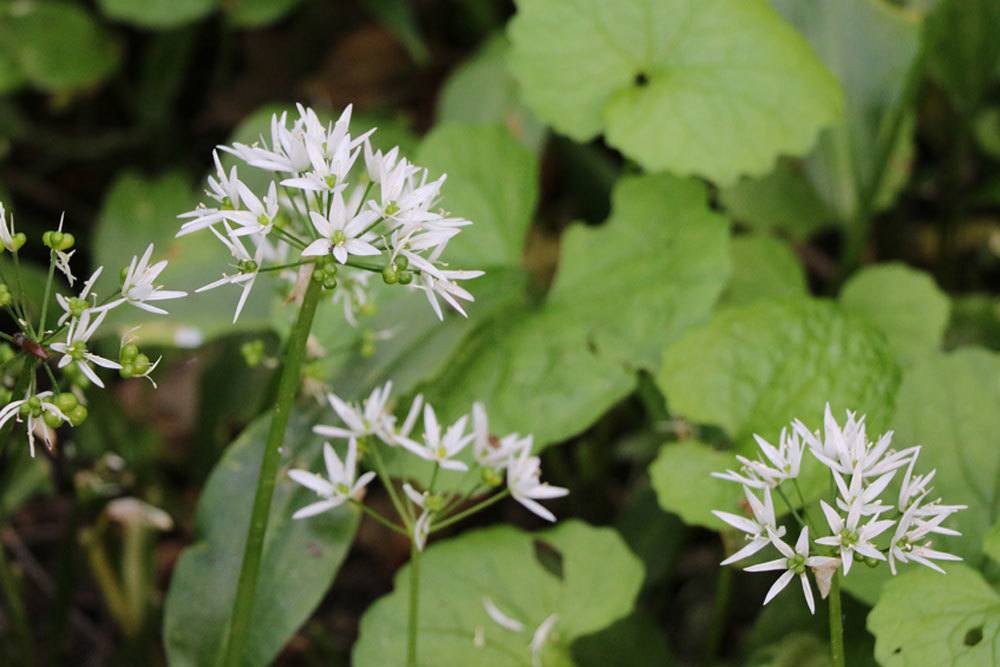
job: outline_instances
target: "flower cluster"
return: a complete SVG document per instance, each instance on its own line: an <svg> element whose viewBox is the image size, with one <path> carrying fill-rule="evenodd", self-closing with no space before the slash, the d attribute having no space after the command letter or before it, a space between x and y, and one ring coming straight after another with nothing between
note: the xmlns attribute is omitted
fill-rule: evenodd
<svg viewBox="0 0 1000 667"><path fill-rule="evenodd" d="M346 440L347 448L343 462L328 442L324 446L327 478L304 470L290 470L291 479L317 493L321 499L298 510L292 518L304 518L350 502L372 513L360 503L366 486L378 474L389 491L404 525L403 530L419 549L423 549L429 534L509 495L533 513L549 521L555 521L555 516L537 501L568 495L567 489L541 482L540 458L532 455L533 438L512 434L499 438L490 433L487 415L481 403L474 404L470 415L464 415L449 425L441 425L432 406L419 395L413 401L403 421L399 422L393 413L392 386L390 382L374 390L361 404L348 403L332 393L328 397L331 406L341 421L341 425L316 425L313 432L325 437ZM433 475L422 491L409 483L402 485L406 502L397 495L383 468L379 443L433 463ZM474 474L472 491L463 494L434 492L440 471ZM358 476L359 451L375 470ZM463 505L479 496L490 496L470 508ZM471 446L471 457L460 457ZM416 438L415 433L421 421L421 435ZM375 516L385 524L386 518Z"/></svg>
<svg viewBox="0 0 1000 667"><path fill-rule="evenodd" d="M448 214L438 208L438 198L446 176L431 180L428 171L401 157L398 147L384 153L371 147L372 129L356 137L350 134L351 106L347 107L336 122L323 124L313 110L298 105L298 117L290 123L287 113L272 116L269 139L262 137L255 143L219 147L248 167L265 172L271 179L264 192L255 192L241 180L237 165L226 170L216 151L214 155L216 173L208 178L206 194L210 201L178 217L185 220L177 236L208 228L233 257L232 270L198 290L203 291L230 284L242 289L233 321L237 320L260 272L274 272L295 286L304 267L312 269L312 280L335 292L334 300L342 303L347 321L356 325L356 316L369 302L369 277L378 272L385 283L406 285L424 291L438 318L443 317L439 298L464 315L461 302L474 299L458 282L480 276L482 271L453 270L440 259L449 241L471 222Z"/></svg>
<svg viewBox="0 0 1000 667"><path fill-rule="evenodd" d="M772 545L782 557L745 568L749 571L783 571L765 597L765 605L797 575L810 611L814 611L813 595L807 574L811 569L824 598L839 567L846 577L857 560L874 567L885 561L895 576L898 563L916 562L943 573L943 569L933 561L960 561L960 557L934 549L931 534L956 536L960 533L941 524L950 516L966 507L961 505L946 505L932 495L933 470L923 475L913 474L921 447L892 450L892 431L873 441L868 440L864 418L848 411L843 425L839 424L826 405L824 431L811 431L799 420L783 431L777 446L755 435L761 454L754 460L739 456L740 470L713 474L714 477L742 484L749 517L716 510L714 515L745 535L747 543L721 564L727 565L748 557ZM826 525L821 536L813 525L799 481L805 450L830 474L833 497L818 500ZM778 525L771 492L777 493L801 526L794 548L784 542L785 528ZM800 515L788 498L786 483L794 490L804 515ZM903 470L897 495L892 495L890 486Z"/></svg>
<svg viewBox="0 0 1000 667"><path fill-rule="evenodd" d="M31 455L35 453L35 438L40 437L51 450L56 429L65 424L78 427L88 416L84 391L88 385L106 386L94 367L118 370L122 377L148 377L158 363L141 352L130 336L122 339L118 361L97 355L90 347L110 311L127 304L158 315L168 312L153 303L185 296L185 292L164 289L157 280L167 265L166 261L151 263L154 245L149 245L141 257L133 257L129 265L122 269L118 290L100 301L94 288L104 269L100 266L87 280L78 294L69 296L54 291L54 276L58 269L72 288L76 280L70 265L76 238L64 230L61 219L57 229L44 232L42 242L49 250L50 264L41 305L30 303L23 287L19 252L27 240L26 234L15 231L13 219L0 202L0 253L10 252L14 261L7 266L13 273L12 280L0 270L0 305L12 318L17 329L14 334L0 333L5 343L0 345L0 399L5 405L0 411L0 430L12 419L25 423ZM49 301L52 294L62 312L51 329L48 325ZM48 389L39 388L39 370Z"/></svg>

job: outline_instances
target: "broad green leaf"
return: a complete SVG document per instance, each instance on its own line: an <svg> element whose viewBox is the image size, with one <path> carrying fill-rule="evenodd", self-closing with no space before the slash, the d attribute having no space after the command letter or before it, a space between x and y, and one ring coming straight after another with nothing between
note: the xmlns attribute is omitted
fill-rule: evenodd
<svg viewBox="0 0 1000 667"><path fill-rule="evenodd" d="M414 9L409 0L361 0L363 4L369 13L396 36L406 49L414 62L420 65L426 65L429 59L429 50Z"/></svg>
<svg viewBox="0 0 1000 667"><path fill-rule="evenodd" d="M774 170L760 178L745 178L731 186L720 190L719 196L723 206L734 219L758 231L778 230L796 239L805 239L827 223L832 215L802 171L786 160L778 161Z"/></svg>
<svg viewBox="0 0 1000 667"><path fill-rule="evenodd" d="M996 657L1000 652L1000 596L978 573L966 566L957 563L948 565L945 576L924 568L907 572L888 583L880 600L868 617L868 629L876 636L875 657L883 667L936 667L983 666L996 664Z"/></svg>
<svg viewBox="0 0 1000 667"><path fill-rule="evenodd" d="M741 305L761 300L808 295L808 290L805 274L800 259L787 242L771 237L760 235L748 235L735 237L730 247L733 269L732 275L721 300L724 304Z"/></svg>
<svg viewBox="0 0 1000 667"><path fill-rule="evenodd" d="M199 541L187 548L174 569L166 602L163 631L169 663L173 666L215 665L231 613L262 452L270 420L270 412L257 420L229 447L206 484L199 502L197 516ZM313 611L326 593L352 542L358 519L356 511L345 507L304 520L292 520L292 512L314 500L316 495L286 478L288 468L321 469L321 439L311 434L312 416L293 413L283 449L280 472L274 496L261 567L245 665L270 665L280 650Z"/></svg>
<svg viewBox="0 0 1000 667"><path fill-rule="evenodd" d="M733 454L715 449L701 442L691 441L664 445L655 461L649 467L650 481L656 492L660 506L666 511L678 514L688 525L698 525L718 531L729 526L712 514L711 510L735 511L744 497L740 485L712 478L711 473L732 469L735 461Z"/></svg>
<svg viewBox="0 0 1000 667"><path fill-rule="evenodd" d="M16 60L16 57L12 45L8 44L4 41L0 39L0 94L11 92L20 87L24 82L25 78Z"/></svg>
<svg viewBox="0 0 1000 667"><path fill-rule="evenodd" d="M990 349L1000 349L1000 300L993 295L984 293L973 293L954 296L952 300L952 314L945 340L945 349L952 349L963 346L977 345Z"/></svg>
<svg viewBox="0 0 1000 667"><path fill-rule="evenodd" d="M927 274L898 263L886 263L865 268L853 276L843 287L839 300L844 309L867 319L883 332L896 352L902 364L907 365L940 348L949 319L950 305L948 297Z"/></svg>
<svg viewBox="0 0 1000 667"><path fill-rule="evenodd" d="M767 173L780 153L802 155L812 146L819 130L838 119L843 103L838 85L801 37L762 0L622 0L612 3L595 0L519 0L509 31L513 47L509 61L528 105L547 123L580 142L604 132L609 143L650 171L669 170L677 174L705 176L722 184L731 184L739 175Z"/></svg>
<svg viewBox="0 0 1000 667"><path fill-rule="evenodd" d="M202 233L174 238L179 227L178 214L192 209L197 201L187 178L177 173L168 173L156 178L147 178L127 171L119 176L105 197L94 235L95 264L106 267L95 289L101 298L111 295L119 284L119 273L135 255L141 255L149 243L155 244L154 260L167 259L170 263L159 279L168 289L180 289L190 292L186 298L162 302L169 316L152 315L128 305L120 306L109 315L108 321L123 330L142 323L142 341L185 346L233 329L232 319L240 289L225 287L194 295L193 290L217 279L232 260L223 246ZM268 323L270 280L260 277L236 326L244 328L261 328Z"/></svg>
<svg viewBox="0 0 1000 667"><path fill-rule="evenodd" d="M491 39L468 61L458 66L443 85L437 101L436 118L438 123L462 122L467 123L500 123L505 125L513 135L537 154L540 150L546 135L546 129L522 103L519 89L506 64L510 44L501 34Z"/></svg>
<svg viewBox="0 0 1000 667"><path fill-rule="evenodd" d="M665 350L662 367L656 378L673 414L698 422L721 426L738 444L753 447L750 437L754 432L772 438L795 417L819 428L825 403L829 402L838 415L848 408L867 414L871 431L885 428L892 413L900 372L884 337L859 318L844 313L832 303L817 300L793 299L719 310L708 324L693 330Z"/></svg>
<svg viewBox="0 0 1000 667"><path fill-rule="evenodd" d="M908 110L912 101L905 98L907 79L919 52L920 14L893 7L882 0L769 0L785 17L802 32L842 85L846 102L843 120L822 134L818 145L806 162L807 173L819 194L844 224L850 223L858 212L863 198L872 196L872 210L888 205L907 177L912 149L912 118ZM876 180L880 181L879 192L872 194Z"/></svg>
<svg viewBox="0 0 1000 667"><path fill-rule="evenodd" d="M984 553L998 563L1000 563L1000 519L989 529L985 537L983 547Z"/></svg>
<svg viewBox="0 0 1000 667"><path fill-rule="evenodd" d="M663 344L691 326L704 320L720 295L729 271L729 230L724 218L708 209L706 187L695 181L663 175L622 178L612 193L612 214L601 227L571 226L562 239L560 266L547 300L547 307L565 314L566 319L586 328L593 342L602 354L612 355L629 365L651 369L656 367Z"/></svg>
<svg viewBox="0 0 1000 667"><path fill-rule="evenodd" d="M120 43L79 4L46 0L26 0L0 6L0 48L11 54L25 78L34 86L45 90L64 91L93 85L108 77L119 65L121 50Z"/></svg>
<svg viewBox="0 0 1000 667"><path fill-rule="evenodd" d="M931 356L906 372L899 392L895 420L896 438L900 445L922 445L918 464L922 470L938 469L934 484L934 495L949 504L964 504L969 506L949 519L949 525L963 533L960 537L939 536L934 546L959 554L967 559L975 559L981 553L983 537L1000 515L1000 449L996 445L996 434L1000 432L1000 355L980 349L970 348L950 353Z"/></svg>
<svg viewBox="0 0 1000 667"><path fill-rule="evenodd" d="M432 130L421 144L415 162L430 170L432 179L445 172L448 176L443 191L442 201L448 212L474 222L448 243L447 260L457 267L483 269L500 266L520 266L526 234L532 222L539 195L539 165L537 157L500 125L444 124Z"/></svg>
<svg viewBox="0 0 1000 667"><path fill-rule="evenodd" d="M943 0L926 19L924 38L928 73L945 91L960 112L967 115L972 114L996 77L1000 58L1000 6L995 0Z"/></svg>
<svg viewBox="0 0 1000 667"><path fill-rule="evenodd" d="M669 667L675 663L669 652L661 623L649 612L638 611L597 633L580 638L571 647L571 653L577 667L607 667L611 665L627 665L631 667Z"/></svg>
<svg viewBox="0 0 1000 667"><path fill-rule="evenodd" d="M19 425L14 432L5 439L4 466L0 473L0 518L8 519L29 499L39 493L48 493L52 486L52 479L48 463L40 452L35 458L31 457L23 427Z"/></svg>
<svg viewBox="0 0 1000 667"><path fill-rule="evenodd" d="M973 124L973 135L979 148L993 158L1000 159L1000 106L990 106L976 115Z"/></svg>
<svg viewBox="0 0 1000 667"><path fill-rule="evenodd" d="M220 3L220 0L145 0L139 3L132 0L98 0L98 4L104 14L110 18L132 24L141 28L158 29L167 29L177 27L205 17L214 11Z"/></svg>
<svg viewBox="0 0 1000 667"><path fill-rule="evenodd" d="M223 7L227 16L235 25L245 28L253 28L265 26L283 18L299 4L302 0L224 0Z"/></svg>
<svg viewBox="0 0 1000 667"><path fill-rule="evenodd" d="M455 665L474 664L480 667L528 667L533 664L530 646L532 633L552 613L559 616L541 655L542 666L571 666L570 647L574 640L603 629L630 613L642 582L642 566L612 529L595 528L573 519L542 533L528 533L506 526L477 530L430 547L421 558L419 657L421 665ZM375 603L363 617L352 663L358 667L400 664L405 656L409 565L396 575L394 592ZM514 632L498 625L486 613L483 599L489 598L500 610L524 624L523 632ZM536 549L539 542L556 551L560 559L562 577L552 573L539 561ZM474 641L478 633L482 638L481 644Z"/></svg>
<svg viewBox="0 0 1000 667"><path fill-rule="evenodd" d="M792 633L786 635L780 640L768 646L754 652L746 664L750 667L830 667L829 646L814 635L806 633Z"/></svg>

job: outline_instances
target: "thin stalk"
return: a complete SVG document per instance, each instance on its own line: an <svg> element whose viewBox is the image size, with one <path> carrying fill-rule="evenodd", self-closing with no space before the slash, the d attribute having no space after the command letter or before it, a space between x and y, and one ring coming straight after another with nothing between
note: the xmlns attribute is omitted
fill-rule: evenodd
<svg viewBox="0 0 1000 667"><path fill-rule="evenodd" d="M19 258L19 254L16 251L12 253L15 265L15 278L18 291L18 300L21 306L21 310L23 319L23 325L27 328L29 335L34 338L35 334L32 327L31 322L24 304L26 303L25 292L22 284Z"/></svg>
<svg viewBox="0 0 1000 667"><path fill-rule="evenodd" d="M54 278L55 264L55 250L50 250L50 263L47 276L42 304L42 308L39 323L39 335L44 335L48 308L52 286Z"/></svg>
<svg viewBox="0 0 1000 667"><path fill-rule="evenodd" d="M14 632L23 664L33 664L33 642L27 615L20 587L8 562L3 547L0 545L0 586L3 590L13 627Z"/></svg>
<svg viewBox="0 0 1000 667"><path fill-rule="evenodd" d="M277 271L291 268L295 268L307 264L315 263L311 260L304 260L282 264L263 267L258 269L258 273Z"/></svg>
<svg viewBox="0 0 1000 667"><path fill-rule="evenodd" d="M409 533L403 528L397 525L380 513L357 500L351 499L351 504L370 516L379 523L385 527L404 536L409 537Z"/></svg>
<svg viewBox="0 0 1000 667"><path fill-rule="evenodd" d="M432 494L436 485L440 470L440 466L439 462L435 461L435 462L430 482L427 488L428 494Z"/></svg>
<svg viewBox="0 0 1000 667"><path fill-rule="evenodd" d="M496 503L510 495L509 489L505 489L487 499L476 504L463 511L451 516L437 524L433 525L431 532L435 532L451 525L471 515Z"/></svg>
<svg viewBox="0 0 1000 667"><path fill-rule="evenodd" d="M720 647L724 633L729 610L733 578L733 567L722 567L718 576L708 638L705 647L705 664L709 665L714 663Z"/></svg>
<svg viewBox="0 0 1000 667"><path fill-rule="evenodd" d="M408 530L412 527L413 519L407 505L402 502L398 494L386 469L377 445L369 448L369 450L372 454L372 461L379 479L386 490L397 513L404 523Z"/></svg>
<svg viewBox="0 0 1000 667"><path fill-rule="evenodd" d="M801 504L802 512L805 517L806 522L809 527L811 535L817 535L814 527L811 521L806 501L797 480L793 478L792 480L798 499Z"/></svg>
<svg viewBox="0 0 1000 667"><path fill-rule="evenodd" d="M274 230L286 240L293 245L296 245L300 249L305 248L307 244L292 233L278 227L274 227Z"/></svg>
<svg viewBox="0 0 1000 667"><path fill-rule="evenodd" d="M846 667L844 644L843 617L842 613L840 589L840 573L835 573L832 579L829 600L830 651L832 667Z"/></svg>
<svg viewBox="0 0 1000 667"><path fill-rule="evenodd" d="M419 617L419 569L421 553L416 544L411 542L410 582L407 635L407 667L417 667L417 641Z"/></svg>
<svg viewBox="0 0 1000 667"><path fill-rule="evenodd" d="M284 439L287 426L300 382L302 364L306 351L306 345L318 303L322 294L322 287L316 281L310 280L295 324L288 339L283 367L280 374L275 403L259 473L245 549L242 560L224 662L227 667L236 667L241 664L253 608L264 543L280 460L279 449Z"/></svg>
<svg viewBox="0 0 1000 667"><path fill-rule="evenodd" d="M800 516L791 503L780 486L774 487L790 512L798 523L800 527L806 526L807 524Z"/></svg>

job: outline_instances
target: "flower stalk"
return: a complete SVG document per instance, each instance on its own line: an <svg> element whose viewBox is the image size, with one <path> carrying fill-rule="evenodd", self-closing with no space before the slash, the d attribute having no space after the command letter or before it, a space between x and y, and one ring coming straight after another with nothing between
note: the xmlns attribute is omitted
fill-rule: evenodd
<svg viewBox="0 0 1000 667"><path fill-rule="evenodd" d="M840 575L835 573L832 579L828 602L829 608L830 650L832 667L846 667L844 643L843 615L841 603L840 584Z"/></svg>
<svg viewBox="0 0 1000 667"><path fill-rule="evenodd" d="M224 664L228 667L236 667L241 663L252 613L271 505L280 462L280 450L300 382L302 363L306 353L306 345L323 288L317 281L310 280L304 296L297 319L288 339L284 365L280 374L275 406L273 411L260 469L231 619Z"/></svg>
<svg viewBox="0 0 1000 667"><path fill-rule="evenodd" d="M407 667L417 667L417 646L419 615L419 598L420 574L419 570L421 551L415 542L411 541L410 579L407 634Z"/></svg>

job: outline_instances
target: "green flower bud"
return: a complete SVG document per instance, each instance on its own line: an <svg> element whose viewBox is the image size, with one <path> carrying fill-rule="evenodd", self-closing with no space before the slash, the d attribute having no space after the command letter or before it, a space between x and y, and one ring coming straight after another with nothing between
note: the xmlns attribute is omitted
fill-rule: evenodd
<svg viewBox="0 0 1000 667"><path fill-rule="evenodd" d="M408 258L404 255L399 255L395 258L394 263L398 270L404 270L408 268L409 262Z"/></svg>
<svg viewBox="0 0 1000 667"><path fill-rule="evenodd" d="M143 376L150 370L151 364L149 357L145 354L139 353L133 361L132 364L132 370L136 376Z"/></svg>
<svg viewBox="0 0 1000 667"><path fill-rule="evenodd" d="M66 232L63 235L62 242L58 244L58 249L64 251L68 250L75 245L75 237L72 233Z"/></svg>
<svg viewBox="0 0 1000 667"><path fill-rule="evenodd" d="M72 392L62 392L56 396L53 402L59 410L66 414L73 410L79 403L77 398Z"/></svg>
<svg viewBox="0 0 1000 667"><path fill-rule="evenodd" d="M4 307L9 306L12 302L12 294L6 284L0 284L0 307Z"/></svg>
<svg viewBox="0 0 1000 667"><path fill-rule="evenodd" d="M338 284L337 278L333 275L329 274L326 274L322 282L323 287L328 290L332 290L336 288Z"/></svg>
<svg viewBox="0 0 1000 667"><path fill-rule="evenodd" d="M25 244L27 239L26 235L22 232L17 232L19 233L14 234L10 244L5 247L12 252L17 252Z"/></svg>
<svg viewBox="0 0 1000 667"><path fill-rule="evenodd" d="M399 271L398 278L399 283L403 285L407 285L411 283L413 279L413 273L407 270Z"/></svg>
<svg viewBox="0 0 1000 667"><path fill-rule="evenodd" d="M123 346L120 351L119 361L122 363L132 362L139 355L140 351L138 346L130 343Z"/></svg>
<svg viewBox="0 0 1000 667"><path fill-rule="evenodd" d="M70 423L73 427L79 427L87 418L89 413L86 407L81 404L76 406L67 416L69 417Z"/></svg>
<svg viewBox="0 0 1000 667"><path fill-rule="evenodd" d="M395 267L390 264L383 268L382 272L382 276L385 284L391 285L398 282L398 273Z"/></svg>

